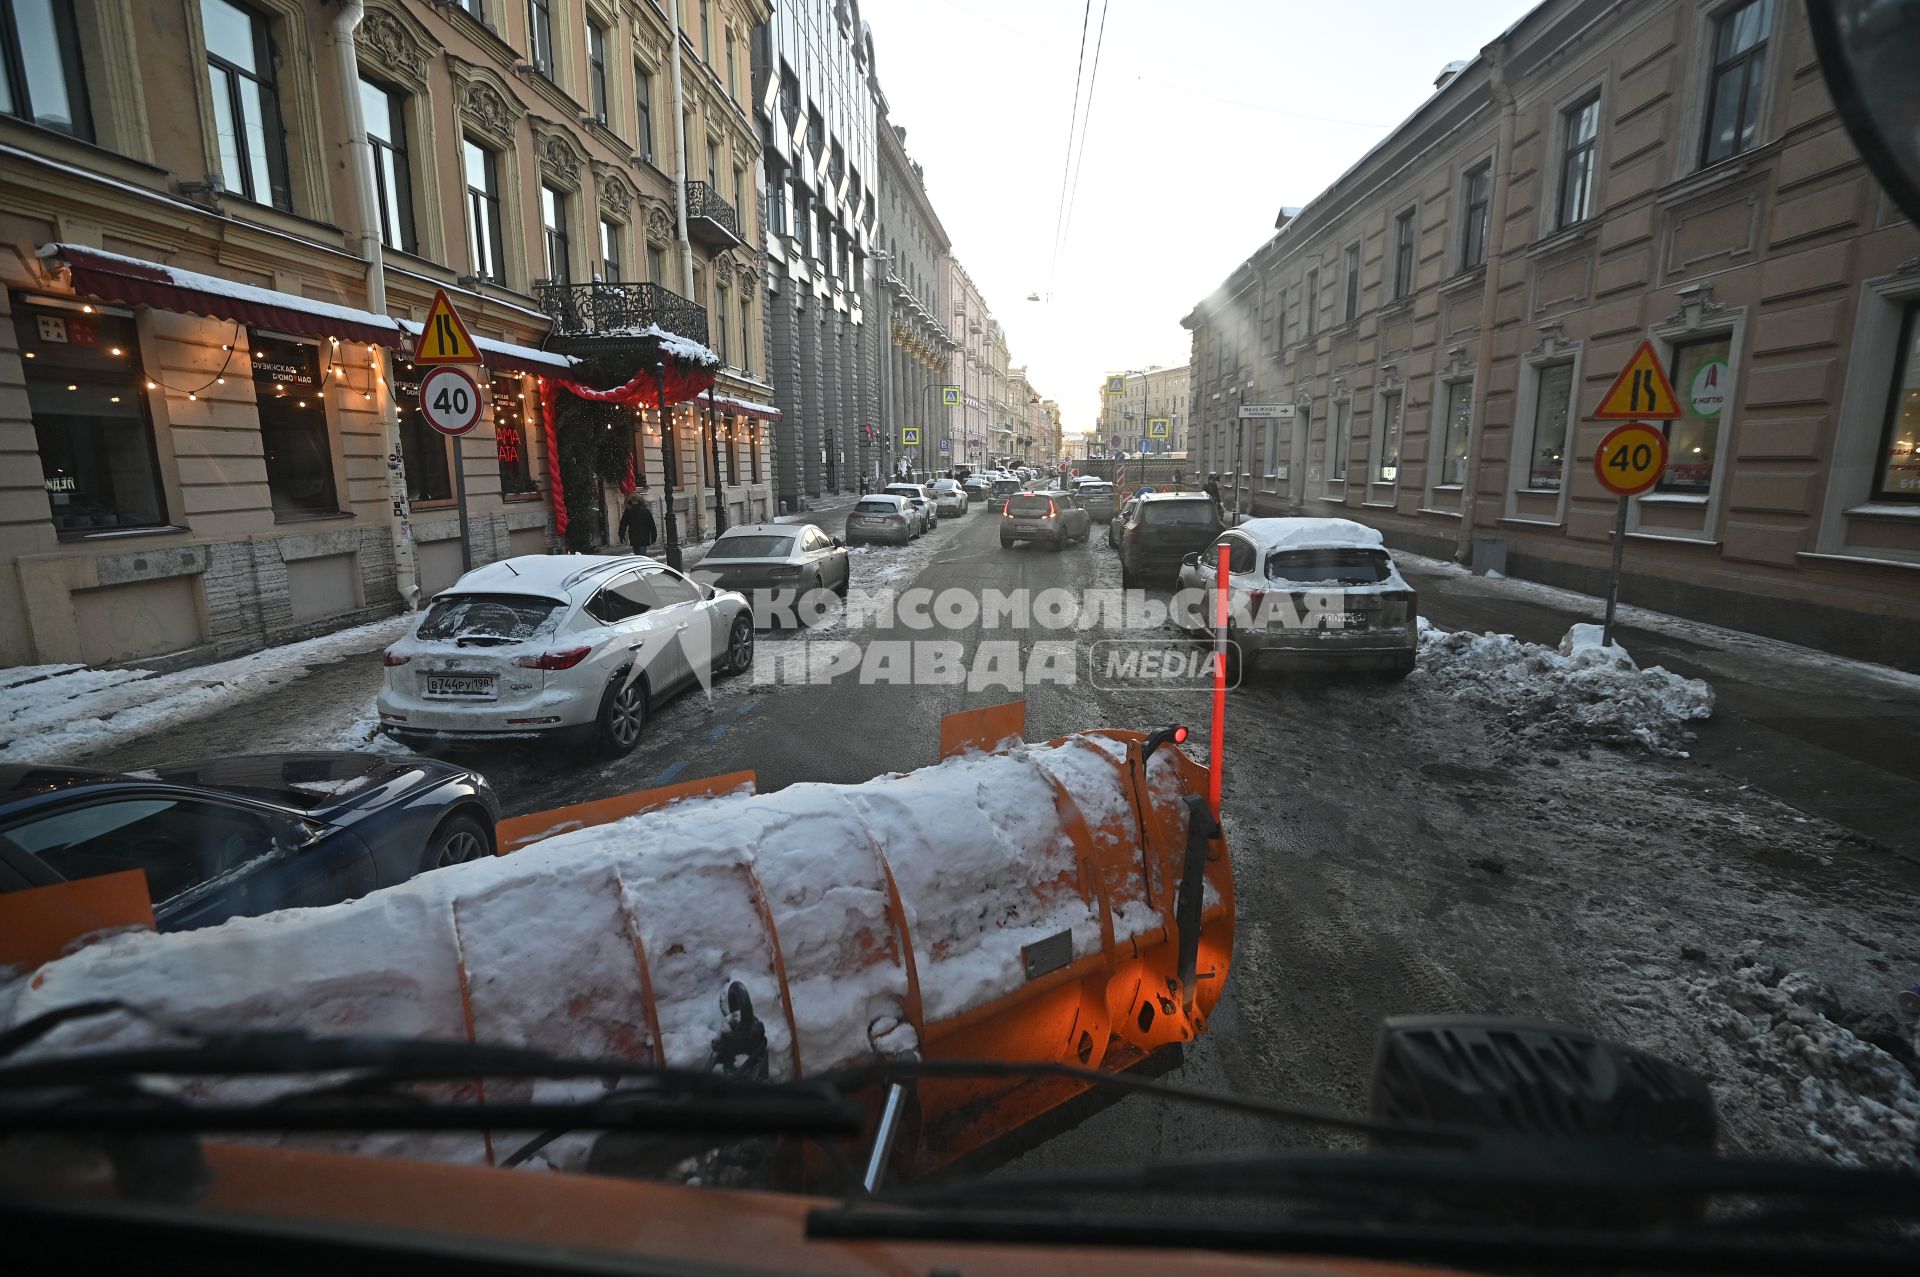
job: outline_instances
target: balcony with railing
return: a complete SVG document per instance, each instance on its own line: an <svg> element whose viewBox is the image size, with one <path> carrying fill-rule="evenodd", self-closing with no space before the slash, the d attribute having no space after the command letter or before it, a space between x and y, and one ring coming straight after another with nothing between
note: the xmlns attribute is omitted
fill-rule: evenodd
<svg viewBox="0 0 1920 1277"><path fill-rule="evenodd" d="M611 282L580 284L541 282L535 285L542 309L553 319L552 343L562 347L595 346L610 341L633 338L650 325L705 345L708 341L708 318L706 308L657 284L644 282Z"/></svg>
<svg viewBox="0 0 1920 1277"><path fill-rule="evenodd" d="M685 183L687 204L688 232L690 238L708 248L717 251L738 247L744 243L736 210L707 182L690 180Z"/></svg>

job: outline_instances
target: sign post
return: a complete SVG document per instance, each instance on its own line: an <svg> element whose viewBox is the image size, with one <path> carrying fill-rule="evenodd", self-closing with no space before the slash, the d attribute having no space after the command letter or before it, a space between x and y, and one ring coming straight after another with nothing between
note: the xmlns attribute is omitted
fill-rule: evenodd
<svg viewBox="0 0 1920 1277"><path fill-rule="evenodd" d="M413 352L413 366L430 368L420 383L418 410L434 429L453 438L454 478L460 534L463 573L472 569L472 552L464 474L464 446L459 440L476 427L480 408L480 394L476 380L460 366L482 363L476 344L443 289L437 290Z"/></svg>
<svg viewBox="0 0 1920 1277"><path fill-rule="evenodd" d="M1603 421L1625 420L1627 425L1614 427L1593 451L1593 472L1603 488L1620 498L1620 508L1613 521L1613 557L1607 569L1607 614L1600 631L1601 646L1613 647L1613 618L1620 605L1620 566L1627 553L1627 498L1637 496L1660 481L1660 473L1667 468L1667 435L1657 426L1647 425L1647 421L1671 421L1680 416L1680 404L1651 341L1643 341L1604 395L1593 415Z"/></svg>

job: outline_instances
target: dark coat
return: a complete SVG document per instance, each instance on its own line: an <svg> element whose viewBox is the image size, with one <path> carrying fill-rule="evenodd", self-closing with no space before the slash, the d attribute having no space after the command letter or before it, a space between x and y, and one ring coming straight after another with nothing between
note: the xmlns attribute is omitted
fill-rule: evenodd
<svg viewBox="0 0 1920 1277"><path fill-rule="evenodd" d="M641 554L656 540L656 525L650 507L643 501L626 507L619 524L618 535L627 541L634 553Z"/></svg>

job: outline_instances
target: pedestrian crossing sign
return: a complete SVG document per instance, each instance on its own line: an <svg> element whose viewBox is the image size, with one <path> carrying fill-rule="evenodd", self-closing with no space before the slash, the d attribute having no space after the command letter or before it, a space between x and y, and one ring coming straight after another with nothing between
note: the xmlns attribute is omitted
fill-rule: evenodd
<svg viewBox="0 0 1920 1277"><path fill-rule="evenodd" d="M1105 392L1109 395L1125 395L1125 380L1124 375L1109 375L1106 380Z"/></svg>
<svg viewBox="0 0 1920 1277"><path fill-rule="evenodd" d="M1683 415L1667 374L1651 341L1644 340L1604 396L1593 416L1600 419L1655 420L1675 420Z"/></svg>
<svg viewBox="0 0 1920 1277"><path fill-rule="evenodd" d="M957 386L942 386L942 405L953 406L960 404L961 400L961 389Z"/></svg>
<svg viewBox="0 0 1920 1277"><path fill-rule="evenodd" d="M906 447L917 446L921 443L921 428L914 426L902 426L901 431L901 444Z"/></svg>
<svg viewBox="0 0 1920 1277"><path fill-rule="evenodd" d="M1169 419L1163 418L1149 419L1149 438L1162 440L1169 438Z"/></svg>

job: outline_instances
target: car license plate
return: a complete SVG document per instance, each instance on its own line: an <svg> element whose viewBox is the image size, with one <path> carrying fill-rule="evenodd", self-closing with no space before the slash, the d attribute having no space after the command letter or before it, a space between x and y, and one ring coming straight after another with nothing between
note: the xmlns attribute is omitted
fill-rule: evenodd
<svg viewBox="0 0 1920 1277"><path fill-rule="evenodd" d="M1033 523L1016 521L1014 530L1026 532L1037 531L1041 530L1039 525Z"/></svg>
<svg viewBox="0 0 1920 1277"><path fill-rule="evenodd" d="M475 699L495 699L497 695L497 680L495 675L427 675L425 695L430 698Z"/></svg>
<svg viewBox="0 0 1920 1277"><path fill-rule="evenodd" d="M1353 629L1367 629L1370 624L1370 614L1363 612L1346 612L1342 614L1342 628Z"/></svg>

